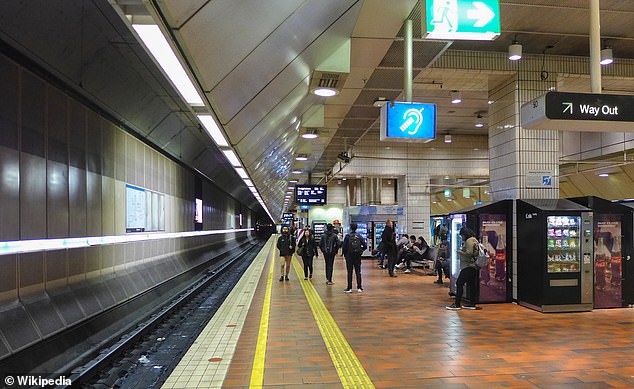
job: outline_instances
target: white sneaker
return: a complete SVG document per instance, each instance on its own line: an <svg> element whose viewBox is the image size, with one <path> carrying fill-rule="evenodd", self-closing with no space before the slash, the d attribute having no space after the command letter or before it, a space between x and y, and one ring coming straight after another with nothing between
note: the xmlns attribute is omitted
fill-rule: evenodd
<svg viewBox="0 0 634 389"><path fill-rule="evenodd" d="M362 293L364 290L361 288L357 289L358 294L359 293Z"/></svg>
<svg viewBox="0 0 634 389"><path fill-rule="evenodd" d="M403 272L406 273L411 273L411 270L409 269L407 269Z"/></svg>
<svg viewBox="0 0 634 389"><path fill-rule="evenodd" d="M350 289L346 289L345 288L344 293L352 293L352 290Z"/></svg>

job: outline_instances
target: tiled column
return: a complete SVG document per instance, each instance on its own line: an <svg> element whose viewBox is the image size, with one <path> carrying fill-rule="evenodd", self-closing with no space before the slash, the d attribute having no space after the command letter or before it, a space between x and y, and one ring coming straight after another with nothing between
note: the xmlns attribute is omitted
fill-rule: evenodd
<svg viewBox="0 0 634 389"><path fill-rule="evenodd" d="M430 230L429 225L431 212L430 195L429 187L430 179L429 175L418 171L416 164L413 161L408 167L406 176L399 177L398 182L398 204L404 208L404 215L399 217L399 224L405 228L402 230L410 235L423 236L426 241L430 242Z"/></svg>

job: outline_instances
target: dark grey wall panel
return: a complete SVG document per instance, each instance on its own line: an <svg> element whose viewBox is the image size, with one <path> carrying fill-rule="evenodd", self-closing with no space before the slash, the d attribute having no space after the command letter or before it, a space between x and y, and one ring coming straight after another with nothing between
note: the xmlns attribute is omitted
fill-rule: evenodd
<svg viewBox="0 0 634 389"><path fill-rule="evenodd" d="M43 290L44 284L44 252L35 252L31 253L23 253L18 256L19 289L35 286L41 286L41 290Z"/></svg>
<svg viewBox="0 0 634 389"><path fill-rule="evenodd" d="M127 161L126 150L126 143L128 136L122 131L115 131L115 152L114 156L115 166L115 176L116 180L123 182L127 182L126 175L126 165Z"/></svg>
<svg viewBox="0 0 634 389"><path fill-rule="evenodd" d="M15 240L19 239L19 159L18 146L19 142L18 121L19 90L18 86L19 72L17 65L0 55L0 91L2 91L2 98L0 98L0 167L0 199L0 220L5 221L12 220L12 223L0 222L0 240Z"/></svg>
<svg viewBox="0 0 634 389"><path fill-rule="evenodd" d="M4 255L0 257L0 278L0 301L9 301L17 298L17 255Z"/></svg>
<svg viewBox="0 0 634 389"><path fill-rule="evenodd" d="M86 272L89 273L98 271L101 267L102 246L96 246L94 247L90 247L86 248Z"/></svg>
<svg viewBox="0 0 634 389"><path fill-rule="evenodd" d="M47 96L48 137L47 148L47 187L46 196L47 234L48 238L67 237L69 232L68 163L68 98L57 89L50 86L46 89Z"/></svg>
<svg viewBox="0 0 634 389"><path fill-rule="evenodd" d="M45 257L45 263L46 281L64 280L65 284L67 282L68 270L68 261L67 250L54 250L52 251L47 251ZM47 289L49 288L47 284Z"/></svg>
<svg viewBox="0 0 634 389"><path fill-rule="evenodd" d="M33 323L22 306L20 306L4 312L0 316L0 329L8 342L10 347L15 350L23 347L39 339L37 332ZM16 327L15 323L20 323L20 325Z"/></svg>
<svg viewBox="0 0 634 389"><path fill-rule="evenodd" d="M86 175L87 205L86 217L87 219L87 227L86 236L99 236L103 235L102 218L102 176L88 171Z"/></svg>
<svg viewBox="0 0 634 389"><path fill-rule="evenodd" d="M21 71L21 91L20 95L21 109L21 150L26 153L45 158L46 154L46 123L47 119L46 114L46 85L42 80L31 73L27 71Z"/></svg>
<svg viewBox="0 0 634 389"><path fill-rule="evenodd" d="M57 307L66 325L71 325L77 322L85 317L85 316L80 306L76 300L73 296L69 296L70 289L66 288L59 290L49 294Z"/></svg>
<svg viewBox="0 0 634 389"><path fill-rule="evenodd" d="M22 153L20 165L20 239L37 239L46 237L46 223L45 219L46 215L46 162L43 158L29 154Z"/></svg>
<svg viewBox="0 0 634 389"><path fill-rule="evenodd" d="M20 237L20 223L19 219L20 213L19 199L20 185L19 151L4 146L0 146L0 175L0 206L0 241L5 241L18 240ZM3 130L4 129L0 129L0 134Z"/></svg>
<svg viewBox="0 0 634 389"><path fill-rule="evenodd" d="M53 302L47 296L46 298L40 299L36 301L25 304L27 311L37 327L42 336L46 336L63 328L64 328L64 323L59 315Z"/></svg>
<svg viewBox="0 0 634 389"><path fill-rule="evenodd" d="M86 249L83 248L74 249L69 252L68 261L68 269L69 279L79 280L83 280L85 277Z"/></svg>
<svg viewBox="0 0 634 389"><path fill-rule="evenodd" d="M72 99L69 108L69 217L69 235L79 237L87 235L87 217L86 213L87 205L86 160L86 109L77 102Z"/></svg>
<svg viewBox="0 0 634 389"><path fill-rule="evenodd" d="M102 135L101 140L102 148L101 152L102 160L102 175L112 178L115 178L115 136L118 131L114 125L103 118L101 122Z"/></svg>

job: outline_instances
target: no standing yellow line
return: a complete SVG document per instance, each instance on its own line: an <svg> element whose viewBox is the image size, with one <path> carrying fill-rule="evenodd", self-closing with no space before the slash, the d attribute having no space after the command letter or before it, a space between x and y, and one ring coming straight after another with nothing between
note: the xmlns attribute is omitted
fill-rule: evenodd
<svg viewBox="0 0 634 389"><path fill-rule="evenodd" d="M310 307L342 384L344 388L374 388L374 385L336 323L330 314L316 290L310 281L303 280L303 269L294 255L293 265Z"/></svg>
<svg viewBox="0 0 634 389"><path fill-rule="evenodd" d="M258 337L250 383L250 388L262 388L263 384L264 370L268 332L270 307L272 284L275 261L275 238L271 239L270 253L270 265L261 318Z"/></svg>

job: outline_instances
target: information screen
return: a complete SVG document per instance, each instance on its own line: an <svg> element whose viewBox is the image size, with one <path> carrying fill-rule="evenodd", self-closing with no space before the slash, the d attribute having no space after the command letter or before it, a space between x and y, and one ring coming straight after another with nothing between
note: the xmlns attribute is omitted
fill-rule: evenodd
<svg viewBox="0 0 634 389"><path fill-rule="evenodd" d="M326 205L326 186L295 186L295 198L297 203L301 205Z"/></svg>
<svg viewBox="0 0 634 389"><path fill-rule="evenodd" d="M145 231L146 221L146 201L145 189L130 185L126 185L126 232L141 232Z"/></svg>

